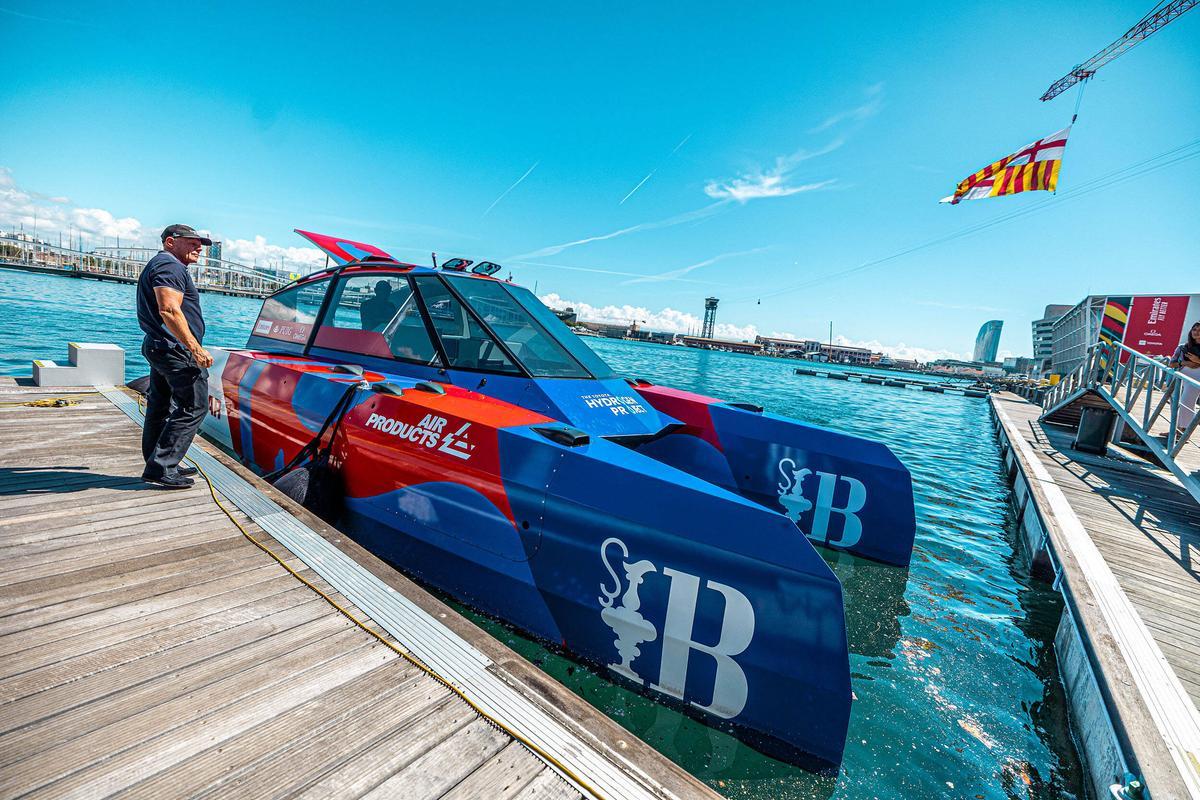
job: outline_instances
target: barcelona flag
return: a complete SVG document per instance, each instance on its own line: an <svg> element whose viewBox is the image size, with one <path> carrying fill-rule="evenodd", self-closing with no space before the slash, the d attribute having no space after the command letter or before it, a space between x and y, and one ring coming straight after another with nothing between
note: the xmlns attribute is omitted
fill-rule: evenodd
<svg viewBox="0 0 1200 800"><path fill-rule="evenodd" d="M956 204L965 199L972 200L1038 190L1055 191L1060 168L1070 129L1069 127L1036 141L972 174L960 182L952 196L944 198L940 201Z"/></svg>

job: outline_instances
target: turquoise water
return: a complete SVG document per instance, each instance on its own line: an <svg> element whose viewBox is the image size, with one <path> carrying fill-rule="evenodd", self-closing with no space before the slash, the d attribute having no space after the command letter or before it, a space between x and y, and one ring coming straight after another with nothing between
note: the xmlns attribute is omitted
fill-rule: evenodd
<svg viewBox="0 0 1200 800"><path fill-rule="evenodd" d="M912 567L905 571L821 550L844 585L855 701L844 762L838 776L814 775L765 757L734 739L607 682L603 677L488 620L479 620L496 635L646 741L730 798L1082 798L1082 770L1067 732L1066 709L1051 643L1061 608L1057 595L1031 579L1014 555L1015 528L985 401L793 375L794 361L592 338L586 341L622 373L734 400L753 401L773 412L886 441L912 472L919 529ZM66 341L115 342L127 348L129 377L146 372L137 350L141 337L133 318L133 287L0 270L0 373L28 375L31 358L66 358ZM210 344L241 345L258 308L257 301L203 295Z"/></svg>

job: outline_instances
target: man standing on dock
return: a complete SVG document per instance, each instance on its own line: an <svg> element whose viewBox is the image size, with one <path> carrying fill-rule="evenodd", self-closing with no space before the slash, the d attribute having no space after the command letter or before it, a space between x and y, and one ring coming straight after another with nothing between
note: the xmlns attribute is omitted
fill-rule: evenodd
<svg viewBox="0 0 1200 800"><path fill-rule="evenodd" d="M208 410L208 368L214 361L202 345L205 328L197 290L186 267L198 261L202 246L213 242L186 225L174 224L162 231L162 249L143 268L137 284L137 318L145 335L142 350L151 370L141 448L146 464L142 477L148 483L166 489L185 489L193 485L194 466L179 466Z"/></svg>

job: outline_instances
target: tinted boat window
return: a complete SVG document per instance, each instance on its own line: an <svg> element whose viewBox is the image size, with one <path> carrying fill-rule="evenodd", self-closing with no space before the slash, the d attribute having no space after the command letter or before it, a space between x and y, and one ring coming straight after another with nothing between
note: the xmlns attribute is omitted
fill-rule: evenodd
<svg viewBox="0 0 1200 800"><path fill-rule="evenodd" d="M498 281L448 276L446 279L496 334L502 338L517 359L536 377L559 377L582 378L590 377L589 373L552 337L533 319L531 314L514 300Z"/></svg>
<svg viewBox="0 0 1200 800"><path fill-rule="evenodd" d="M401 276L386 277L376 274L343 278L334 292L329 311L314 340L314 346L385 358L395 358L427 364L441 364L421 316L409 280Z"/></svg>
<svg viewBox="0 0 1200 800"><path fill-rule="evenodd" d="M329 283L327 278L316 282L291 288L271 296L265 300L257 320L252 330L253 335L294 343L305 344L308 339Z"/></svg>
<svg viewBox="0 0 1200 800"><path fill-rule="evenodd" d="M599 379L615 377L615 371L560 319L527 288L506 284L499 284L538 322L547 333L555 338L586 369L595 377Z"/></svg>
<svg viewBox="0 0 1200 800"><path fill-rule="evenodd" d="M520 374L520 370L505 354L501 348L450 293L437 277L429 276L415 279L426 309L448 359L450 367L503 373Z"/></svg>

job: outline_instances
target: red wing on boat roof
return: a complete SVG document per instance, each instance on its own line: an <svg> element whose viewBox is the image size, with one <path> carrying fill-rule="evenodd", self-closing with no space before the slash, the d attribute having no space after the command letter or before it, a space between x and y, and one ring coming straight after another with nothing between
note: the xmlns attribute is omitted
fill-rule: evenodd
<svg viewBox="0 0 1200 800"><path fill-rule="evenodd" d="M337 264L342 265L371 256L378 256L394 260L392 256L376 246L333 236L310 232L298 229L294 229L296 233L306 238L331 257Z"/></svg>

